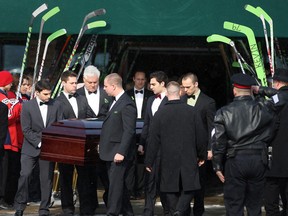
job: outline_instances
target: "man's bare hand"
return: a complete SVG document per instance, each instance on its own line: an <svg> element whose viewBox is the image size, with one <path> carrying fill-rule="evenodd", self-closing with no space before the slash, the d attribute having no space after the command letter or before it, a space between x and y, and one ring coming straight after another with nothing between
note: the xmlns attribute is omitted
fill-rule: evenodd
<svg viewBox="0 0 288 216"><path fill-rule="evenodd" d="M138 148L138 154L140 155L144 155L144 149L143 145L139 145Z"/></svg>
<svg viewBox="0 0 288 216"><path fill-rule="evenodd" d="M198 163L199 168L201 166L205 163L205 160L199 160Z"/></svg>
<svg viewBox="0 0 288 216"><path fill-rule="evenodd" d="M146 167L146 171L151 172L152 172L152 168L150 167Z"/></svg>
<svg viewBox="0 0 288 216"><path fill-rule="evenodd" d="M225 181L225 178L222 172L223 171L217 171L216 174L222 183L226 182Z"/></svg>
<svg viewBox="0 0 288 216"><path fill-rule="evenodd" d="M124 160L124 156L118 153L116 153L114 157L114 162L116 163L120 163Z"/></svg>
<svg viewBox="0 0 288 216"><path fill-rule="evenodd" d="M213 156L212 151L210 150L208 151L207 152L207 160L211 160Z"/></svg>

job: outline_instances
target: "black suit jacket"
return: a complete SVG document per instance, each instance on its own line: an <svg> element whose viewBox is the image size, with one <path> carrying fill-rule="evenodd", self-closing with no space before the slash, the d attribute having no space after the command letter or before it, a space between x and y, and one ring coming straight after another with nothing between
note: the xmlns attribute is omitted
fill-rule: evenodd
<svg viewBox="0 0 288 216"><path fill-rule="evenodd" d="M8 127L8 108L4 103L0 102L0 149L2 149L7 135Z"/></svg>
<svg viewBox="0 0 288 216"><path fill-rule="evenodd" d="M143 97L143 101L141 113L141 119L144 119L146 111L147 103L149 97L153 95L153 92L150 91L146 89L144 89ZM126 91L126 92L134 102L136 105L135 97L136 99L135 94L134 88L131 89ZM137 115L138 117L138 112Z"/></svg>
<svg viewBox="0 0 288 216"><path fill-rule="evenodd" d="M93 112L94 116L92 117L97 118L95 117L101 118L105 117L107 112L108 112L110 103L111 103L112 99L112 98L108 96L106 92L101 88L100 89L100 95L99 108L99 112L97 116L94 112ZM85 96L85 97L87 100L84 87L85 88L84 86L76 90L79 95ZM94 111L92 109L90 110ZM87 102L88 104L88 101Z"/></svg>
<svg viewBox="0 0 288 216"><path fill-rule="evenodd" d="M140 143L139 144L145 147L147 139L149 134L150 126L152 123L153 116L152 111L152 106L154 99L155 101L155 96L153 95L148 98L146 110L144 121L144 122L140 139ZM158 110L162 108L167 102L168 100L166 96L165 96L161 102L159 106Z"/></svg>
<svg viewBox="0 0 288 216"><path fill-rule="evenodd" d="M136 123L136 108L134 103L128 95L125 92L116 102L111 109L107 114L103 122L101 134L100 139L99 149L100 153L100 158L105 161L113 161L116 153L118 153L124 156L124 159L131 160L135 152L135 147L134 143Z"/></svg>
<svg viewBox="0 0 288 216"><path fill-rule="evenodd" d="M207 150L211 150L211 133L214 127L214 119L216 111L216 105L215 100L205 94L201 91L195 105L196 111L196 112L200 113L200 117L201 117L204 128L203 134L204 133L205 133L207 138ZM185 102L187 103L187 95L183 95L181 99Z"/></svg>
<svg viewBox="0 0 288 216"><path fill-rule="evenodd" d="M61 104L51 98L48 104L48 106L46 123L45 127L43 121L41 114L36 98L35 98L27 102L23 103L21 115L21 123L24 139L21 153L23 153L30 156L35 157L39 156L40 152L40 148L37 147L41 141L42 135L42 130L46 127L50 126L53 123L59 121L63 119L63 114L60 105Z"/></svg>
<svg viewBox="0 0 288 216"><path fill-rule="evenodd" d="M93 118L94 116L95 115L93 111L90 107L87 101L86 97L83 96L76 93L76 99L78 107L78 119ZM76 118L75 114L72 107L70 103L62 91L58 98L56 100L60 102L63 113L63 118L66 119Z"/></svg>

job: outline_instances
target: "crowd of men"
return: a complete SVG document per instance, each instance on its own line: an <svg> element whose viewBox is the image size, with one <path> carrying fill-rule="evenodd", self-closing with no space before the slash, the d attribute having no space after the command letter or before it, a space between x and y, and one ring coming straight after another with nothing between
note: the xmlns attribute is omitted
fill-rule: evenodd
<svg viewBox="0 0 288 216"><path fill-rule="evenodd" d="M267 215L280 215L279 206L279 195L283 203L283 214L286 215L288 170L286 163L286 142L288 138L285 134L288 123L288 70L277 69L273 78L273 88L256 86L255 78L245 74L234 74L232 78L234 101L216 111L216 101L201 91L196 74L190 73L185 74L177 81L170 81L164 71L151 72L147 83L145 71L136 70L133 77L134 88L125 91L121 77L116 73L111 73L104 78L103 88L99 83L100 71L94 66L90 65L84 69L83 80L84 84L81 88L77 88L77 74L71 71L62 72L61 78L63 89L57 98L51 99L52 86L48 80L40 80L35 85L35 95L27 96L28 77L22 80L23 92L11 92L13 77L8 71L0 71L0 203L2 207L13 204L16 216L22 216L28 202L32 176L40 178L40 199L39 216L48 215L52 190L54 162L42 160L40 156L42 141L42 130L55 122L65 119L74 119L97 118L103 121L99 145L99 155L102 162L96 166L82 166L58 163L60 174L61 204L64 215L75 215L75 209L73 195L73 174L75 168L78 174L77 187L80 206L80 215L94 215L99 204L97 196L97 180L100 179L105 191L103 197L107 210L107 215L121 215L130 216L134 215L130 199L145 198L143 215L153 216L156 199L159 195L163 210L163 215L203 215L205 211L204 204L207 160L212 160L214 171L224 186L224 198L227 216L244 216L244 206L249 215L261 216L261 206L264 204ZM137 118L144 121L141 136L136 138L135 130Z"/></svg>

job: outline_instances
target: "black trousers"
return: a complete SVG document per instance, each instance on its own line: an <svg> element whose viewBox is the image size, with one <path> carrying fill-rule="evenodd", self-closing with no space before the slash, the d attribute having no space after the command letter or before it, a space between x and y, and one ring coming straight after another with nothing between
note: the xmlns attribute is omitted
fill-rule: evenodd
<svg viewBox="0 0 288 216"><path fill-rule="evenodd" d="M195 216L201 216L203 215L205 210L204 205L205 192L206 178L206 168L207 170L206 162L201 166L199 168L199 174L201 189L194 191L194 197L193 214Z"/></svg>
<svg viewBox="0 0 288 216"><path fill-rule="evenodd" d="M91 172L93 172L93 166L75 166L78 174L77 183L77 187L79 198L80 208L80 215L93 215L95 208L95 196L96 192L93 187L91 179ZM73 188L72 190L73 179L74 165L66 164L59 164L60 177L61 197L61 204L63 212L68 215L74 214L75 210L73 199Z"/></svg>
<svg viewBox="0 0 288 216"><path fill-rule="evenodd" d="M7 178L8 166L8 152L2 148L0 146L0 199L3 199L5 194L6 182Z"/></svg>
<svg viewBox="0 0 288 216"><path fill-rule="evenodd" d="M40 160L39 157L34 157L23 154L21 156L21 168L20 177L18 183L18 189L15 198L14 206L15 210L20 210L24 211L29 198L29 179L31 175L32 171L39 159L40 173L41 196L41 201L39 209L39 215L49 215L49 206L51 197L52 189L53 173L54 167L54 163L48 161Z"/></svg>
<svg viewBox="0 0 288 216"><path fill-rule="evenodd" d="M125 160L124 161L120 163L116 163L109 161L107 163L107 167L109 179L109 186L108 203L107 214L105 215L112 216L118 216L120 213L126 216L134 216L133 209L130 200L130 195L125 180L127 176L128 172L129 169L131 165L131 161Z"/></svg>
<svg viewBox="0 0 288 216"><path fill-rule="evenodd" d="M245 205L249 216L261 216L261 210L263 195L263 191L265 183L265 179L264 177L266 169L262 161L261 154L257 155L248 155L237 155L233 158L229 158L226 162L225 167L225 175L224 192L224 199L226 211L227 216L244 216L244 207Z"/></svg>
<svg viewBox="0 0 288 216"><path fill-rule="evenodd" d="M169 215L173 216L176 212L177 214L178 215L191 215L186 213L189 212L190 204L192 200L194 195L194 191L183 191L183 190L179 192L169 193L164 193L166 197L167 203L169 210Z"/></svg>
<svg viewBox="0 0 288 216"><path fill-rule="evenodd" d="M155 161L152 167L152 172L147 172L146 170L145 177L145 204L143 214L143 216L154 216L154 209L157 196L158 195L160 195L160 200L163 208L164 214L164 215L168 215L169 213L169 209L167 203L165 194L160 192L160 177L161 173L160 168L160 157L158 156Z"/></svg>
<svg viewBox="0 0 288 216"><path fill-rule="evenodd" d="M266 213L267 216L280 216L279 203L279 196L280 194L282 199L283 205L283 214L281 215L288 215L287 212L287 200L286 200L288 196L288 178L267 177L266 180L265 188L264 193L264 202Z"/></svg>

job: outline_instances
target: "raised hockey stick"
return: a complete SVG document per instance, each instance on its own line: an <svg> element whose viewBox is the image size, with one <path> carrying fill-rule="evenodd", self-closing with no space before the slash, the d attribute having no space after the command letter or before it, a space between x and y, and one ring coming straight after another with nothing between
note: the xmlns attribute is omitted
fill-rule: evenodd
<svg viewBox="0 0 288 216"><path fill-rule="evenodd" d="M274 59L272 62L272 57L271 55L269 43L267 31L265 20L263 13L263 9L262 11L259 7L256 8L250 5L245 5L245 10L249 11L251 13L260 18L262 22L263 28L265 39L267 53L269 62L271 75L273 76L274 72L274 63L273 65Z"/></svg>
<svg viewBox="0 0 288 216"><path fill-rule="evenodd" d="M84 68L86 64L89 60L93 51L97 45L97 42L96 42L98 35L93 34L91 38L88 45L83 57L81 60L81 67L78 72L77 77L77 81L81 75Z"/></svg>
<svg viewBox="0 0 288 216"><path fill-rule="evenodd" d="M32 88L31 95L32 99L34 97L35 85L36 78L37 72L37 68L39 56L40 52L41 42L43 27L46 21L53 16L59 12L61 12L60 11L59 7L54 7L54 8L47 12L42 18L40 26L38 42L37 49L36 57L35 62L33 76Z"/></svg>
<svg viewBox="0 0 288 216"><path fill-rule="evenodd" d="M253 60L254 65L257 75L258 79L261 81L261 85L263 86L267 86L267 82L266 75L262 60L260 57L259 51L257 45L254 33L251 28L238 24L226 21L225 21L223 26L225 30L226 29L244 34L245 34L248 40L249 45L251 53Z"/></svg>
<svg viewBox="0 0 288 216"><path fill-rule="evenodd" d="M49 44L54 40L59 37L65 34L66 34L66 29L61 29L57 31L52 34L47 38L43 54L40 70L39 69L38 81L41 80L42 74L43 69L46 56Z"/></svg>
<svg viewBox="0 0 288 216"><path fill-rule="evenodd" d="M274 62L274 37L273 22L272 18L260 7L258 5L257 10L261 11L260 12L262 16L263 15L265 20L269 23L270 29L270 39L271 55L271 59L273 68L273 72L272 77L274 74L275 69Z"/></svg>
<svg viewBox="0 0 288 216"><path fill-rule="evenodd" d="M26 64L26 62L30 40L31 37L34 20L38 15L48 9L47 5L45 4L43 4L35 10L32 14L32 16L29 24L28 31L28 36L27 34L25 49L23 57L21 69L18 86L17 88L16 97L18 99L20 95L20 90L23 78L24 71Z"/></svg>
<svg viewBox="0 0 288 216"><path fill-rule="evenodd" d="M74 56L78 46L81 38L82 38L82 36L86 30L96 28L104 27L106 26L106 22L102 20L103 21L95 21L84 26L82 30L79 32L82 34L77 37L80 39L77 39L74 46L71 54L64 70L65 71L67 71L72 60L73 56ZM61 81L61 79L59 79L54 90L53 95L52 93L52 98L55 98L60 89Z"/></svg>

